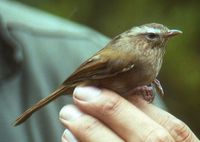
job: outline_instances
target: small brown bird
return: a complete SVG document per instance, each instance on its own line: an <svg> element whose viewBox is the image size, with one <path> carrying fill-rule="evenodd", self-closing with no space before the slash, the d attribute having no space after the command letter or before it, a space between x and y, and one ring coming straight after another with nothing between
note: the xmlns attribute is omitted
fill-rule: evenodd
<svg viewBox="0 0 200 142"><path fill-rule="evenodd" d="M161 86L159 82L156 78L160 70L162 63L166 45L168 39L183 32L176 30L170 30L166 27L160 24L153 23L143 25L131 28L131 29L117 36L112 40L101 50L82 64L73 74L66 79L58 89L47 97L41 100L30 108L17 118L15 122L15 126L20 124L26 120L36 111L42 107L60 96L64 94L72 94L75 87L82 85L90 85L98 87L112 90L120 94L124 94L129 92L132 90L137 91L141 91L141 90L146 92L145 99L149 101L152 101L151 89L149 90L147 85L153 84L158 92L158 93L163 94Z"/></svg>

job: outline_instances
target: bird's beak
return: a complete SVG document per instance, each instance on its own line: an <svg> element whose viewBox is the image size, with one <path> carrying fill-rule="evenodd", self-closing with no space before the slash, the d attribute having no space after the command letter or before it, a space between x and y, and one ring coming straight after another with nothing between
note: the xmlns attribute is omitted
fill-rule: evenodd
<svg viewBox="0 0 200 142"><path fill-rule="evenodd" d="M170 38L183 33L182 31L173 29L171 30L170 30L163 35L165 36L163 37Z"/></svg>

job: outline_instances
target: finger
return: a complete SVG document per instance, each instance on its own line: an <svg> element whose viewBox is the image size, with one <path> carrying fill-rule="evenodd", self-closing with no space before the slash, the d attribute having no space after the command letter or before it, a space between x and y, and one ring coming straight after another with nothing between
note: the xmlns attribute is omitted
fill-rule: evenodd
<svg viewBox="0 0 200 142"><path fill-rule="evenodd" d="M178 142L194 141L199 141L192 131L190 129L186 124L169 113L159 108L152 104L145 101L141 96L135 95L131 95L127 97L128 100L135 105L146 114L166 129L167 129L170 134L174 139L174 140Z"/></svg>
<svg viewBox="0 0 200 142"><path fill-rule="evenodd" d="M88 142L98 142L109 141L122 142L123 140L108 128L98 120L80 111L76 106L72 105L68 105L68 106L63 107L60 112L60 119L63 125L70 130L73 134L79 141Z"/></svg>
<svg viewBox="0 0 200 142"><path fill-rule="evenodd" d="M166 130L155 122L149 117L129 102L120 96L113 92L106 90L100 90L96 88L90 87L77 87L74 92L74 101L77 106L83 111L93 116L102 121L126 141L132 141L130 142L137 141L158 141L163 139L170 142L174 140L172 138Z"/></svg>

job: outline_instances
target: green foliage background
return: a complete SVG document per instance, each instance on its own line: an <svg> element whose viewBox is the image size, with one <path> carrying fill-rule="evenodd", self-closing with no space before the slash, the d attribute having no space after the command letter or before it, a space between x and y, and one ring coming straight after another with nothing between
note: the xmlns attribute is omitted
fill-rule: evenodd
<svg viewBox="0 0 200 142"><path fill-rule="evenodd" d="M200 60L200 44L199 46L200 38L200 1L198 0L146 0L73 0L17 0L27 4L45 10L49 12L91 27L104 34L110 37L112 37L128 29L133 26L151 22L158 22L167 25L171 28L176 28L181 30L185 33L174 39L169 43L164 63L159 77L166 93L164 100L169 108L170 112L188 124L195 133L200 137Z"/></svg>

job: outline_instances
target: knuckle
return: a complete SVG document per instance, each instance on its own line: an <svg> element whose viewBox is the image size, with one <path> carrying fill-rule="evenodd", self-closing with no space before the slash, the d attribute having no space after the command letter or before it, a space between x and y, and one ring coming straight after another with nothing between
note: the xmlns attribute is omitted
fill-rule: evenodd
<svg viewBox="0 0 200 142"><path fill-rule="evenodd" d="M118 111L120 107L122 102L122 98L118 96L111 98L103 104L102 103L101 110L101 114L105 116L111 116L115 115Z"/></svg>
<svg viewBox="0 0 200 142"><path fill-rule="evenodd" d="M78 128L80 130L78 131L82 133L83 131L84 133L84 135L90 135L94 132L95 128L96 130L99 125L99 121L95 119L87 118L85 118L84 123L80 124Z"/></svg>
<svg viewBox="0 0 200 142"><path fill-rule="evenodd" d="M151 141L156 142L173 142L173 140L169 133L163 129L154 129L146 136L146 140L145 138L144 142L153 142Z"/></svg>
<svg viewBox="0 0 200 142"><path fill-rule="evenodd" d="M172 125L171 130L170 128L170 133L174 138L176 141L186 141L190 140L192 135L190 134L190 130L186 124L180 120L176 120L178 119L174 120L171 121Z"/></svg>

